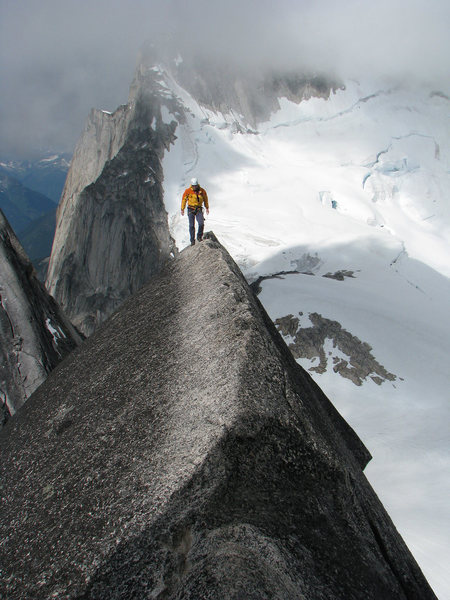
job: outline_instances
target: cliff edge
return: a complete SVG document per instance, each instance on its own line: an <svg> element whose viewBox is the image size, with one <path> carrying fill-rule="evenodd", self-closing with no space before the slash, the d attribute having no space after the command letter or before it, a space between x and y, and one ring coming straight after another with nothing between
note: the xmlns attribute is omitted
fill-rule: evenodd
<svg viewBox="0 0 450 600"><path fill-rule="evenodd" d="M4 504L1 526L3 576L2 595L10 600L26 598L117 599L133 598L184 599L339 599L422 600L436 598L361 470L371 456L311 378L296 362L234 262L211 233L203 243L185 249L57 367L0 434L2 458L0 479Z"/></svg>
<svg viewBox="0 0 450 600"><path fill-rule="evenodd" d="M46 283L48 289L78 328L86 335L91 335L98 325L117 309L123 301L148 281L177 250L170 234L163 199L161 159L173 140L177 121L164 122L163 118L169 107L176 112L173 100L162 95L161 85L153 75L138 69L132 85L128 104L121 106L113 113L92 109L75 151L57 213L57 223Z"/></svg>
<svg viewBox="0 0 450 600"><path fill-rule="evenodd" d="M0 210L0 427L20 408L27 399L45 379L51 370L83 340L57 304L37 278L34 268L5 217Z"/></svg>

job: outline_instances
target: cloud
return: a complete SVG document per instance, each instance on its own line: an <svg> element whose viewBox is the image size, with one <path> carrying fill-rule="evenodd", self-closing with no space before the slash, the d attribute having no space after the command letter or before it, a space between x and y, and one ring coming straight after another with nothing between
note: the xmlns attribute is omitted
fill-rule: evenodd
<svg viewBox="0 0 450 600"><path fill-rule="evenodd" d="M450 69L450 5L447 0L339 0L239 0L193 0L189 3L179 0L26 0L0 0L0 72L2 91L0 103L0 154L25 155L35 148L72 149L91 106L111 110L126 102L139 48L147 38L158 44L163 38L206 57L218 56L232 64L318 71L342 77L382 77L419 82L426 81L438 87L447 86Z"/></svg>
<svg viewBox="0 0 450 600"><path fill-rule="evenodd" d="M450 3L442 0L378 0L374 2L359 0L345 0L341 2L319 0L304 11L302 24L299 28L305 55L321 69L333 69L343 77L386 77L417 82L441 83L447 86L450 63Z"/></svg>
<svg viewBox="0 0 450 600"><path fill-rule="evenodd" d="M31 147L54 147L71 149L83 126L84 120L92 106L111 109L126 101L129 83L131 79L139 47L145 34L142 16L147 17L147 10L144 3L136 3L136 10L124 10L125 2L54 0L18 0L0 3L2 8L0 38L2 93L0 108L0 152L24 154ZM139 14L138 9L145 10L145 15Z"/></svg>

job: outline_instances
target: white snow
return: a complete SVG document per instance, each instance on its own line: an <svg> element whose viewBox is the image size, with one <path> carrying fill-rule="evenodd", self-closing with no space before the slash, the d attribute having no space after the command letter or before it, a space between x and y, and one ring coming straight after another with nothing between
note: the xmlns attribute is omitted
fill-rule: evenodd
<svg viewBox="0 0 450 600"><path fill-rule="evenodd" d="M42 163L53 162L58 159L59 159L59 155L52 155L52 156L42 159L38 162Z"/></svg>
<svg viewBox="0 0 450 600"><path fill-rule="evenodd" d="M374 357L398 379L378 386L371 380L358 387L332 371L332 360L325 374L310 373L367 445L374 457L365 472L440 599L450 598L450 512L450 430L449 374L450 338L449 302L450 294L450 116L448 100L427 90L388 89L351 82L327 100L313 98L298 105L282 98L280 110L253 135L233 134L227 124L236 120L234 115L216 115L202 108L172 81L171 89L190 112L186 124L177 127L177 141L163 157L165 201L172 235L181 249L189 243L187 218L180 215L181 195L193 175L208 192L211 211L204 228L213 230L251 280L266 274L292 270L311 271L314 275L291 275L264 281L260 298L272 318L303 312L302 327L310 326L308 314L316 311L372 346ZM354 271L356 277L338 281L321 276L342 269ZM305 369L315 362L300 360ZM329 342L333 356L341 355Z"/></svg>
<svg viewBox="0 0 450 600"><path fill-rule="evenodd" d="M165 124L169 124L176 119L174 117L170 112L169 109L164 105L162 105L161 108L161 116L162 120Z"/></svg>
<svg viewBox="0 0 450 600"><path fill-rule="evenodd" d="M46 327L51 334L53 338L55 346L56 348L58 344L58 342L61 338L65 338L66 336L63 331L59 328L60 327L56 328L52 325L50 318L47 318L45 322L46 326Z"/></svg>

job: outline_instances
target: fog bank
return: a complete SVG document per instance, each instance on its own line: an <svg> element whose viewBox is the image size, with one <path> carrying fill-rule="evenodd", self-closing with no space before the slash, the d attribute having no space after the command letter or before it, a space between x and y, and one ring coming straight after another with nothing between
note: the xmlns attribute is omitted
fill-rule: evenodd
<svg viewBox="0 0 450 600"><path fill-rule="evenodd" d="M111 110L126 101L139 49L146 39L159 45L161 39L168 40L182 50L247 66L280 69L297 69L328 74L341 78L373 77L417 84L425 83L448 92L450 65L450 3L446 0L380 0L376 3L358 0L307 0L282 0L275 5L267 0L229 0L227 4L213 0L193 0L188 5L180 0L94 0L0 0L0 72L2 91L0 110L0 155L26 156L37 149L72 150L91 106Z"/></svg>

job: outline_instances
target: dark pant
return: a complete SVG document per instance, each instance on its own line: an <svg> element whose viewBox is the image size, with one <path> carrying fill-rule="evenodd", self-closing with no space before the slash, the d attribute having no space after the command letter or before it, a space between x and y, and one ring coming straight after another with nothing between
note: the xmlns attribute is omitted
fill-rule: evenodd
<svg viewBox="0 0 450 600"><path fill-rule="evenodd" d="M188 208L189 229L190 235L190 240L191 242L195 241L195 219L197 219L198 226L197 239L199 240L203 237L204 223L204 218L202 209L196 209Z"/></svg>

